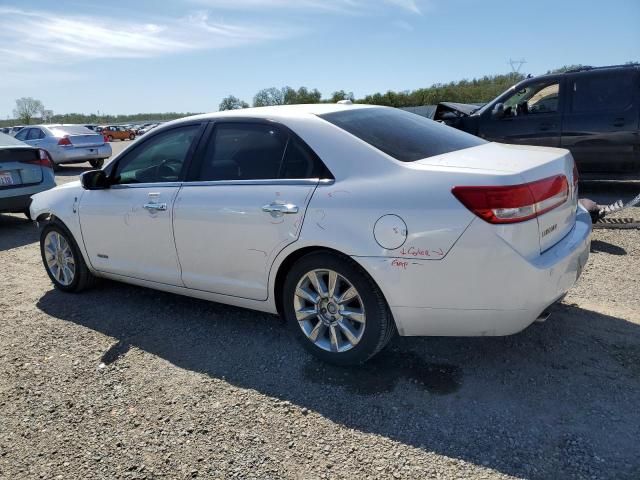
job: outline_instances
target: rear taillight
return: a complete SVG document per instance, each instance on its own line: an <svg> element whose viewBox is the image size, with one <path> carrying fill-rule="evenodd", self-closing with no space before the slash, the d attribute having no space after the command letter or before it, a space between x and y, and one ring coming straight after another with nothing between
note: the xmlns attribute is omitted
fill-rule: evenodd
<svg viewBox="0 0 640 480"><path fill-rule="evenodd" d="M464 205L475 214L489 223L498 224L516 223L532 219L549 211L564 203L569 198L569 186L566 176L558 175L533 182L510 186L459 186L452 189L453 195Z"/></svg>
<svg viewBox="0 0 640 480"><path fill-rule="evenodd" d="M106 144L107 142L108 144L109 140L107 135L103 135L103 139Z"/></svg>
<svg viewBox="0 0 640 480"><path fill-rule="evenodd" d="M72 145L72 143L69 138L68 136L64 136L58 141L58 145L63 146Z"/></svg>
<svg viewBox="0 0 640 480"><path fill-rule="evenodd" d="M579 173L575 162L574 160L572 176L573 176L573 183L574 191L577 197L578 187L579 177Z"/></svg>
<svg viewBox="0 0 640 480"><path fill-rule="evenodd" d="M24 163L34 165L38 165L42 167L48 168L52 168L52 161L47 151L40 149L38 151L38 159L22 161L21 163Z"/></svg>

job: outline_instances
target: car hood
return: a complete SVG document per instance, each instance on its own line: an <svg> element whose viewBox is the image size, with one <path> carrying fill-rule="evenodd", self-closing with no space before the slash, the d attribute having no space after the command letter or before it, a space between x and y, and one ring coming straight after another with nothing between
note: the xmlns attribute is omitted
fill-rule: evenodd
<svg viewBox="0 0 640 480"><path fill-rule="evenodd" d="M457 114L460 116L469 116L475 111L481 108L483 105L473 104L469 104L449 102L440 102L435 109L433 119L436 120L442 120L444 114L452 112Z"/></svg>

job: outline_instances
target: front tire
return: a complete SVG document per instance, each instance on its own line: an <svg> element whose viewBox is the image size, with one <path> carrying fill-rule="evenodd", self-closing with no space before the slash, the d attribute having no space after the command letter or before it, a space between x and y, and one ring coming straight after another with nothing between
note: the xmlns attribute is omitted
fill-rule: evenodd
<svg viewBox="0 0 640 480"><path fill-rule="evenodd" d="M95 160L90 160L90 165L95 169L99 169L103 167L104 163L104 159L93 159Z"/></svg>
<svg viewBox="0 0 640 480"><path fill-rule="evenodd" d="M385 347L396 331L393 319L383 295L373 280L359 265L349 258L326 252L317 252L306 255L296 262L288 273L283 286L283 313L294 335L310 353L324 361L339 365L356 365L365 362Z"/></svg>
<svg viewBox="0 0 640 480"><path fill-rule="evenodd" d="M58 223L50 223L43 228L40 235L40 247L42 260L46 271L55 287L66 292L79 292L91 287L95 282L95 278L88 269L73 237L67 229Z"/></svg>

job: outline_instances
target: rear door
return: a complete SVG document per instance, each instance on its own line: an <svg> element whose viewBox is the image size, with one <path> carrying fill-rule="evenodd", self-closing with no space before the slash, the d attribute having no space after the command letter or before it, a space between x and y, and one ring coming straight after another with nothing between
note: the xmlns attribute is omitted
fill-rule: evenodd
<svg viewBox="0 0 640 480"><path fill-rule="evenodd" d="M570 75L568 81L569 99L563 123L562 147L570 149L581 173L600 173L607 174L636 173L640 172L640 147L638 143L638 119L640 82L638 76L638 70L633 68L626 68L607 71L580 72Z"/></svg>
<svg viewBox="0 0 640 480"><path fill-rule="evenodd" d="M327 177L326 170L314 153L296 136L281 126L268 122L253 121L233 122L222 121L210 126L211 132L198 157L197 168L192 172L191 181L183 183L174 207L174 232L184 285L193 289L264 301L268 296L268 279L270 267L277 253L298 238L307 205L321 177Z"/></svg>
<svg viewBox="0 0 640 480"><path fill-rule="evenodd" d="M488 109L481 118L477 136L493 141L505 143L556 147L560 146L560 137L562 118L562 103L564 99L564 83L562 78L535 80L525 84L510 97L504 100L504 115L500 118L494 117Z"/></svg>

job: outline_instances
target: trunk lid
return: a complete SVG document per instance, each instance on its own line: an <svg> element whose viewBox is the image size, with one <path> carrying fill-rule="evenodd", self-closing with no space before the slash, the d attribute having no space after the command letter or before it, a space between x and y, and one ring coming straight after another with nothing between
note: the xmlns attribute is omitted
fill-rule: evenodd
<svg viewBox="0 0 640 480"><path fill-rule="evenodd" d="M37 162L39 159L38 149L18 147L0 147L0 190L4 190L21 186L37 184L43 181L43 177L42 169L38 164L27 163L30 162Z"/></svg>
<svg viewBox="0 0 640 480"><path fill-rule="evenodd" d="M576 222L577 198L577 187L574 183L574 161L569 151L555 148L488 143L483 145L420 160L414 163L425 166L468 169L480 173L474 181L474 185L511 185L528 183L559 175L565 175L569 188L569 196L562 204L543 214L523 222L496 226L501 237L513 245L519 251L527 256L531 255L531 235L535 232L537 236L537 254L549 249L567 235Z"/></svg>

